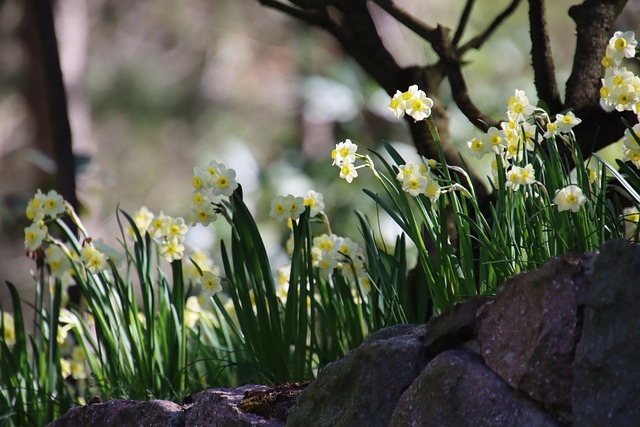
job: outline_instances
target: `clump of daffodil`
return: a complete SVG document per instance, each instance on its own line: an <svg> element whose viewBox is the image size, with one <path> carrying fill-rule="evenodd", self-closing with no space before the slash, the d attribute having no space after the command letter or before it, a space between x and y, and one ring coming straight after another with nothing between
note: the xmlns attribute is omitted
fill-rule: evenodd
<svg viewBox="0 0 640 427"><path fill-rule="evenodd" d="M425 92L419 89L417 85L411 85L405 93L398 90L391 100L388 108L397 118L401 118L406 114L412 117L416 122L428 118L431 114L431 109L433 106L433 100L427 96Z"/></svg>
<svg viewBox="0 0 640 427"><path fill-rule="evenodd" d="M205 226L216 220L216 208L218 196L223 196L230 197L238 187L235 170L227 167L223 164L216 161L212 160L206 168L196 166L194 169L194 175L192 179L193 193L190 215L190 219L193 224L199 223Z"/></svg>
<svg viewBox="0 0 640 427"><path fill-rule="evenodd" d="M513 191L517 191L523 186L527 188L533 184L542 185L536 178L536 161L531 162L538 157L535 153L537 148L543 141L557 138L570 145L574 134L572 129L581 123L581 119L577 118L574 113L570 111L563 114L556 114L554 122L549 120L546 112L533 106L524 92L516 89L514 95L509 99L506 112L507 120L501 123L500 130L496 127L491 127L482 135L471 139L467 144L471 155L479 159L485 155L491 153L495 156L492 166L492 172L494 184L500 179L498 165L501 164L506 187ZM555 204L563 207L567 206L562 197L567 190L558 193L564 202ZM578 186L570 185L571 189ZM580 198L581 204L585 201ZM572 211L576 211L575 206Z"/></svg>
<svg viewBox="0 0 640 427"><path fill-rule="evenodd" d="M402 189L414 197L424 194L430 199L432 203L435 203L441 194L441 188L436 178L432 173L428 161L421 164L410 162L399 166L399 171L395 178L402 183Z"/></svg>
<svg viewBox="0 0 640 427"><path fill-rule="evenodd" d="M634 33L630 31L625 32L617 31L610 39L605 51L605 55L602 60L602 64L605 69L605 76L601 79L602 85L600 89L600 105L607 111L620 111L631 110L638 114L638 102L640 102L640 78L623 66L623 60L635 57L637 44Z"/></svg>
<svg viewBox="0 0 640 427"><path fill-rule="evenodd" d="M323 276L328 277L337 269L342 272L345 277L355 279L361 281L367 276L363 259L359 246L356 242L347 237L341 237L334 234L327 234L325 233L314 238L312 250L314 266L318 268Z"/></svg>

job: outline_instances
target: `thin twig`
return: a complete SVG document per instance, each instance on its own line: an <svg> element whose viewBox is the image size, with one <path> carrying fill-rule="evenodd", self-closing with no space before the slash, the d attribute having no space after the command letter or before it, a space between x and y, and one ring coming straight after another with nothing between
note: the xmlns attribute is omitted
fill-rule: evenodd
<svg viewBox="0 0 640 427"><path fill-rule="evenodd" d="M277 0L258 0L258 2L264 6L269 7L273 9L278 10L312 25L321 27L325 28L326 22L322 19L318 19L322 16L316 12L312 12L301 9L284 4Z"/></svg>
<svg viewBox="0 0 640 427"><path fill-rule="evenodd" d="M475 37L471 40L463 45L458 51L461 56L467 51L471 49L476 49L480 48L493 33L502 23L505 19L509 17L515 10L521 1L522 0L513 0L510 5L507 6L504 11L497 16L492 23L488 26L486 30L479 35Z"/></svg>
<svg viewBox="0 0 640 427"><path fill-rule="evenodd" d="M466 28L475 0L467 0L459 21L457 28L452 41L452 44L456 49L460 41Z"/></svg>
<svg viewBox="0 0 640 427"><path fill-rule="evenodd" d="M435 35L436 28L420 20L402 8L398 6L391 0L372 0L375 3L409 29L430 43Z"/></svg>

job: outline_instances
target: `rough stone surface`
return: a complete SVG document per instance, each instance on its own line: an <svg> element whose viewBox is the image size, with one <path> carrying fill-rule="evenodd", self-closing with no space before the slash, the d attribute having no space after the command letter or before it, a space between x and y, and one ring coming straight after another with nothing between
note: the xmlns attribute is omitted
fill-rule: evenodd
<svg viewBox="0 0 640 427"><path fill-rule="evenodd" d="M400 399L391 419L390 426L394 427L423 426L492 427L525 426L529 427L558 426L557 421L543 410L531 402L521 397L496 374L486 367L479 356L458 350L451 350L440 354L431 361Z"/></svg>
<svg viewBox="0 0 640 427"><path fill-rule="evenodd" d="M169 401L153 400L143 402L123 400L111 400L111 401L73 408L55 421L49 424L49 427L105 426L123 426L176 427L184 425L184 413L180 405Z"/></svg>
<svg viewBox="0 0 640 427"><path fill-rule="evenodd" d="M576 351L575 380L573 394L574 426L632 426L640 424L640 371L637 367L640 356L640 246L620 241L611 241L602 246L600 255L595 263L591 286L585 299L583 332Z"/></svg>
<svg viewBox="0 0 640 427"><path fill-rule="evenodd" d="M407 325L400 325L387 328L372 335L359 347L340 360L326 366L298 398L298 405L292 408L287 419L287 426L346 427L364 427L387 426L396 404L401 395L410 385L426 364L424 342L425 326Z"/></svg>
<svg viewBox="0 0 640 427"><path fill-rule="evenodd" d="M481 296L476 296L455 305L441 315L433 318L426 324L426 332L424 344L426 350L426 354L429 359L434 357L441 352L458 346L474 339L476 332L476 314L479 308L493 300L493 297Z"/></svg>
<svg viewBox="0 0 640 427"><path fill-rule="evenodd" d="M535 400L561 411L568 411L571 407L575 347L580 335L582 317L579 308L583 301L588 283L588 274L594 259L593 255L553 257L538 270L514 276L501 286L493 303L484 306L479 313L478 339L481 343L481 351L486 364L512 387L525 393Z"/></svg>
<svg viewBox="0 0 640 427"><path fill-rule="evenodd" d="M121 400L116 400L73 408L55 421L49 424L49 427L106 426L175 427L189 426L244 427L254 426L275 427L281 427L285 424L283 420L262 417L251 413L240 412L237 408L246 391L256 391L269 389L265 386L248 385L243 387L210 389L193 395L180 404L161 400L152 400L144 402Z"/></svg>

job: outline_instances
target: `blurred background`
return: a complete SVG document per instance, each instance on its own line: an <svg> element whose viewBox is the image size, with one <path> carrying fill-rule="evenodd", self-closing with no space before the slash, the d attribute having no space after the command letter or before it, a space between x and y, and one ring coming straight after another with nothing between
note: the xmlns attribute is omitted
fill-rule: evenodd
<svg viewBox="0 0 640 427"><path fill-rule="evenodd" d="M351 61L329 35L260 5L256 0L207 0L124 2L109 0L66 0L55 2L55 26L67 98L77 172L77 190L83 220L91 235L117 247L118 230L115 215L118 206L131 214L144 205L153 212L188 217L193 167L214 159L236 170L246 199L273 254L275 269L285 262L280 245L288 237L286 226L268 217L270 199L280 194L304 195L310 188L323 193L334 232L360 241L354 209L366 211L375 220L374 204L362 194L361 188L378 189L375 179L365 169L351 186L339 178L337 169L331 166L330 153L336 143L348 137L362 148L377 149L383 139L393 142L407 156L415 155L407 128L386 110L390 98ZM32 260L25 256L22 230L29 224L23 212L36 189L54 188L55 162L41 135L37 112L39 88L30 71L39 64L30 45L23 0L0 1L0 274L0 301L8 304L5 279L17 284L25 301L33 300ZM525 90L534 103L526 1L479 52L470 52L465 74L473 101L492 117L503 118L507 100L516 88ZM401 65L428 63L435 58L427 45L372 5L380 35ZM566 11L575 1L554 1L547 4L553 53L561 86L570 72L574 46L574 26ZM456 27L464 1L396 0L429 24ZM477 1L466 35L467 39L482 30L510 1ZM221 222L214 226L194 230L190 236L191 245L211 251L213 258L226 228ZM462 149L475 131L450 101L445 83L443 98L450 106L452 137ZM630 1L620 29L636 29L638 1ZM398 231L381 215L381 228L391 242Z"/></svg>

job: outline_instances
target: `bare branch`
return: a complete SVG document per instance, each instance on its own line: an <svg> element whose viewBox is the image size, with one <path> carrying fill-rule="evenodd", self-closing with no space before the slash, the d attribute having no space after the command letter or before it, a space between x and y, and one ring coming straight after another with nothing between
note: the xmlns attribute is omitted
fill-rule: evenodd
<svg viewBox="0 0 640 427"><path fill-rule="evenodd" d="M534 82L539 99L543 100L548 106L551 113L556 113L561 111L563 107L559 92L555 75L555 69L553 60L545 15L545 9L544 0L529 0L529 15L530 33L532 44L532 64L534 72Z"/></svg>
<svg viewBox="0 0 640 427"><path fill-rule="evenodd" d="M391 0L373 0L373 2L379 5L384 10L405 26L427 41L431 43L436 31L436 28L431 26L424 22L419 20L414 16L405 10L398 6Z"/></svg>
<svg viewBox="0 0 640 427"><path fill-rule="evenodd" d="M478 128L484 130L491 126L497 126L498 122L490 118L480 111L470 99L464 77L462 73L460 61L449 39L449 30L439 25L433 39L432 46L440 58L443 67L450 84L453 97L457 105L465 116Z"/></svg>
<svg viewBox="0 0 640 427"><path fill-rule="evenodd" d="M291 16L315 26L323 27L324 29L326 23L324 19L321 19L321 15L316 12L307 11L302 9L284 4L277 0L258 0L258 2L264 6L283 12Z"/></svg>
<svg viewBox="0 0 640 427"><path fill-rule="evenodd" d="M515 11L521 0L513 0L510 5L507 6L503 12L499 14L483 33L482 33L463 45L458 51L461 56L467 51L471 49L476 49L480 48L493 33L502 23L508 17Z"/></svg>
<svg viewBox="0 0 640 427"><path fill-rule="evenodd" d="M459 21L457 28L452 41L452 45L457 48L461 38L466 28L471 11L476 0L467 0Z"/></svg>

